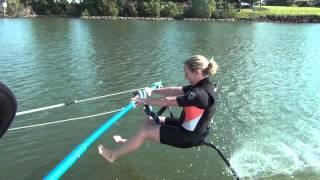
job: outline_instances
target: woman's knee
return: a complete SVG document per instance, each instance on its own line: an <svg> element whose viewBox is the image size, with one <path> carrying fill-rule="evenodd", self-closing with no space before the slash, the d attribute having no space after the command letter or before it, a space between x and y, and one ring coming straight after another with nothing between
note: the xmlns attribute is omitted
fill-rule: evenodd
<svg viewBox="0 0 320 180"><path fill-rule="evenodd" d="M160 126L156 125L153 125L149 126L143 126L143 128L141 128L139 132L139 136L143 137L141 138L146 138L154 140L159 141L160 133Z"/></svg>
<svg viewBox="0 0 320 180"><path fill-rule="evenodd" d="M153 126L146 131L146 136L150 139L159 143L160 141L160 126L156 125L154 126Z"/></svg>
<svg viewBox="0 0 320 180"><path fill-rule="evenodd" d="M148 127L150 127L149 124L148 126L146 122L139 131L138 135L142 138L147 138L148 134Z"/></svg>
<svg viewBox="0 0 320 180"><path fill-rule="evenodd" d="M156 125L156 124L153 119L149 116L148 116L145 121L143 125L144 126L148 127Z"/></svg>

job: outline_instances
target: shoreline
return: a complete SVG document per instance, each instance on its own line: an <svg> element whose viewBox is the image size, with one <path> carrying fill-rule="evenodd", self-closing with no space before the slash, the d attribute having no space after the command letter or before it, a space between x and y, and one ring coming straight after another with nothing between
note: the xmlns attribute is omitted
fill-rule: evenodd
<svg viewBox="0 0 320 180"><path fill-rule="evenodd" d="M132 17L110 16L88 16L74 17L63 15L53 15L49 16L45 15L29 15L20 17L14 16L5 16L1 15L0 19L9 18L7 19L20 18L25 18L29 19L38 18L77 18L87 20L128 20L133 21L131 20L138 21L178 21L201 22L264 22L287 23L320 23L320 16L313 15L287 16L282 16L268 15L263 17L249 18L236 18L224 19L202 18L189 18L177 19L169 17Z"/></svg>

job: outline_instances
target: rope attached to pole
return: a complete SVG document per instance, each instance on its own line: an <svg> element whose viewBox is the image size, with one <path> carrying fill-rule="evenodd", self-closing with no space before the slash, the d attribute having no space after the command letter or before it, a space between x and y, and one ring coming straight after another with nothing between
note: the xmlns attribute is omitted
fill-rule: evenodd
<svg viewBox="0 0 320 180"><path fill-rule="evenodd" d="M55 121L44 123L30 125L18 127L8 129L8 131L13 131L17 130L26 129L37 127L45 126L49 125L62 123L72 121L80 120L89 118L96 117L112 113L121 111L123 108L119 109L118 109L111 111L105 112L92 115L84 116L75 118L71 118L62 120Z"/></svg>
<svg viewBox="0 0 320 180"><path fill-rule="evenodd" d="M141 89L143 88L136 88L138 89L134 89L120 92L104 95L102 96L98 96L81 100L76 100L68 102L58 104L54 105L47 106L33 109L20 112L16 113L16 116L19 116L34 113L43 111L57 108L70 105L79 103L88 101L95 100L103 98L109 97L126 93L131 92L133 92Z"/></svg>
<svg viewBox="0 0 320 180"><path fill-rule="evenodd" d="M212 143L206 142L205 139L210 132L211 128L212 127L208 127L206 131L202 136L203 140L202 141L199 145L202 145L210 147L214 149L218 152L219 155L227 166L231 171L233 175L236 180L240 180L240 179L236 172L232 167L229 161L228 160L218 148ZM173 112L172 114L170 106L166 107L166 106L163 107L156 113L153 111L151 106L149 105L145 105L145 113L150 116L152 117L156 124L159 124L159 117L168 107L170 112L171 117L173 117Z"/></svg>
<svg viewBox="0 0 320 180"><path fill-rule="evenodd" d="M136 106L136 102L132 101L127 105L127 106L117 113L104 123L98 128L80 144L70 153L53 169L42 179L49 180L53 180L58 179L62 176L63 176L66 171L84 154L92 143L96 140L104 133L116 122L125 115ZM151 88L154 89L162 87L162 83L161 82L157 82L152 84Z"/></svg>
<svg viewBox="0 0 320 180"><path fill-rule="evenodd" d="M218 152L219 155L227 166L231 171L233 175L236 180L240 180L240 179L236 172L232 167L229 161L228 160L218 148L212 143L210 143L205 141L201 144L209 147L210 147L214 149Z"/></svg>

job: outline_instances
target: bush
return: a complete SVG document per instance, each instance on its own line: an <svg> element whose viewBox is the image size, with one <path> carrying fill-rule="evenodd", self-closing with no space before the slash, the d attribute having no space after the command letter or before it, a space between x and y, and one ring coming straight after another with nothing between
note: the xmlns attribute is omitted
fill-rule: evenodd
<svg viewBox="0 0 320 180"><path fill-rule="evenodd" d="M117 4L112 0L98 0L98 4L97 4L98 6L99 14L106 16L117 16L119 11L118 10Z"/></svg>
<svg viewBox="0 0 320 180"><path fill-rule="evenodd" d="M235 18L238 19L244 19L251 20L263 17L266 17L266 14L263 12L257 12L243 11L239 11L241 12L236 12Z"/></svg>
<svg viewBox="0 0 320 180"><path fill-rule="evenodd" d="M210 18L216 7L216 5L215 0L193 0L192 3L191 13L191 17L200 18Z"/></svg>
<svg viewBox="0 0 320 180"><path fill-rule="evenodd" d="M8 3L7 6L6 11L6 15L11 16L13 16L17 14L17 10L18 8L16 4L14 3Z"/></svg>
<svg viewBox="0 0 320 180"><path fill-rule="evenodd" d="M89 9L85 9L81 14L81 16L90 16L90 14L88 10Z"/></svg>
<svg viewBox="0 0 320 180"><path fill-rule="evenodd" d="M52 14L50 8L51 3L49 0L49 2L46 0L40 0L38 1L33 3L32 6L33 10L38 14L43 15L50 15Z"/></svg>
<svg viewBox="0 0 320 180"><path fill-rule="evenodd" d="M162 18L163 17L172 17L176 18L177 17L182 16L183 12L183 7L179 6L176 4L170 1L168 3L164 3L164 4L160 12Z"/></svg>
<svg viewBox="0 0 320 180"><path fill-rule="evenodd" d="M223 9L221 12L221 17L225 19L230 18L234 18L236 14L236 9L229 8L227 9Z"/></svg>
<svg viewBox="0 0 320 180"><path fill-rule="evenodd" d="M85 7L85 11L83 13L82 11L82 16L94 16L98 15L97 4L97 0L83 0L83 4L82 2L83 7Z"/></svg>
<svg viewBox="0 0 320 180"><path fill-rule="evenodd" d="M115 0L83 0L83 1L82 5L86 8L89 15L92 16L117 16L118 14L118 9L117 4L113 1Z"/></svg>
<svg viewBox="0 0 320 180"><path fill-rule="evenodd" d="M131 1L126 1L126 2L122 4L122 7L121 16L130 17L134 17L138 16L137 5L137 4Z"/></svg>
<svg viewBox="0 0 320 180"><path fill-rule="evenodd" d="M223 1L222 3L222 0L219 4L217 9L213 12L212 17L217 18L232 18L236 16L236 11L235 7L231 4L227 2Z"/></svg>
<svg viewBox="0 0 320 180"><path fill-rule="evenodd" d="M78 17L82 15L82 6L80 4L76 3L71 3L70 6L70 10L69 15L74 17Z"/></svg>
<svg viewBox="0 0 320 180"><path fill-rule="evenodd" d="M69 15L70 13L71 6L70 5L67 0L61 0L58 2L54 3L54 6L52 8L53 14L58 15Z"/></svg>
<svg viewBox="0 0 320 180"><path fill-rule="evenodd" d="M144 17L160 17L160 2L159 0L155 0L145 1L140 0L138 3L138 7L137 8L139 16Z"/></svg>

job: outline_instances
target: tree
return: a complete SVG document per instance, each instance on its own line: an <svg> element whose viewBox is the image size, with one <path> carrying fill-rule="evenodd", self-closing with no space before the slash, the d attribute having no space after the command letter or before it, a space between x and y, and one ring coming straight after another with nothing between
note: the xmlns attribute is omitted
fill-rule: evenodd
<svg viewBox="0 0 320 180"><path fill-rule="evenodd" d="M161 10L161 17L177 17L182 15L183 13L183 7L179 6L176 4L170 1L169 2L164 4L162 9Z"/></svg>
<svg viewBox="0 0 320 180"><path fill-rule="evenodd" d="M33 1L32 6L33 10L38 14L43 15L50 15L52 14L51 9L52 5L54 4L53 0L41 0L37 1Z"/></svg>
<svg viewBox="0 0 320 180"><path fill-rule="evenodd" d="M84 10L83 15L92 16L98 15L97 8L97 3L96 1L98 0L83 0L82 5L83 3Z"/></svg>
<svg viewBox="0 0 320 180"><path fill-rule="evenodd" d="M137 9L139 14L139 16L146 17L160 17L160 0L148 0L142 1L144 0L139 0Z"/></svg>
<svg viewBox="0 0 320 180"><path fill-rule="evenodd" d="M72 1L70 5L70 11L69 15L75 17L80 17L82 13L83 9L82 6L83 8L82 4L77 3L73 1Z"/></svg>
<svg viewBox="0 0 320 180"><path fill-rule="evenodd" d="M210 18L216 7L216 5L215 0L193 0L192 2L191 15L192 17L201 18Z"/></svg>
<svg viewBox="0 0 320 180"><path fill-rule="evenodd" d="M84 6L89 16L98 16L100 15L105 16L117 16L119 11L116 2L113 0L84 0L83 2L83 6Z"/></svg>
<svg viewBox="0 0 320 180"><path fill-rule="evenodd" d="M135 17L138 16L137 5L137 3L130 0L119 0L117 1L121 1L121 6L119 2L118 5L122 10L120 11L120 15L123 16L127 17L127 16L131 17Z"/></svg>
<svg viewBox="0 0 320 180"><path fill-rule="evenodd" d="M118 12L118 8L116 2L112 0L98 0L98 9L100 14L106 16L117 16L119 11Z"/></svg>
<svg viewBox="0 0 320 180"><path fill-rule="evenodd" d="M54 11L54 14L59 15L69 15L70 13L71 6L70 5L68 1L66 0L61 0L57 2L56 2L54 7L56 8L52 11Z"/></svg>

